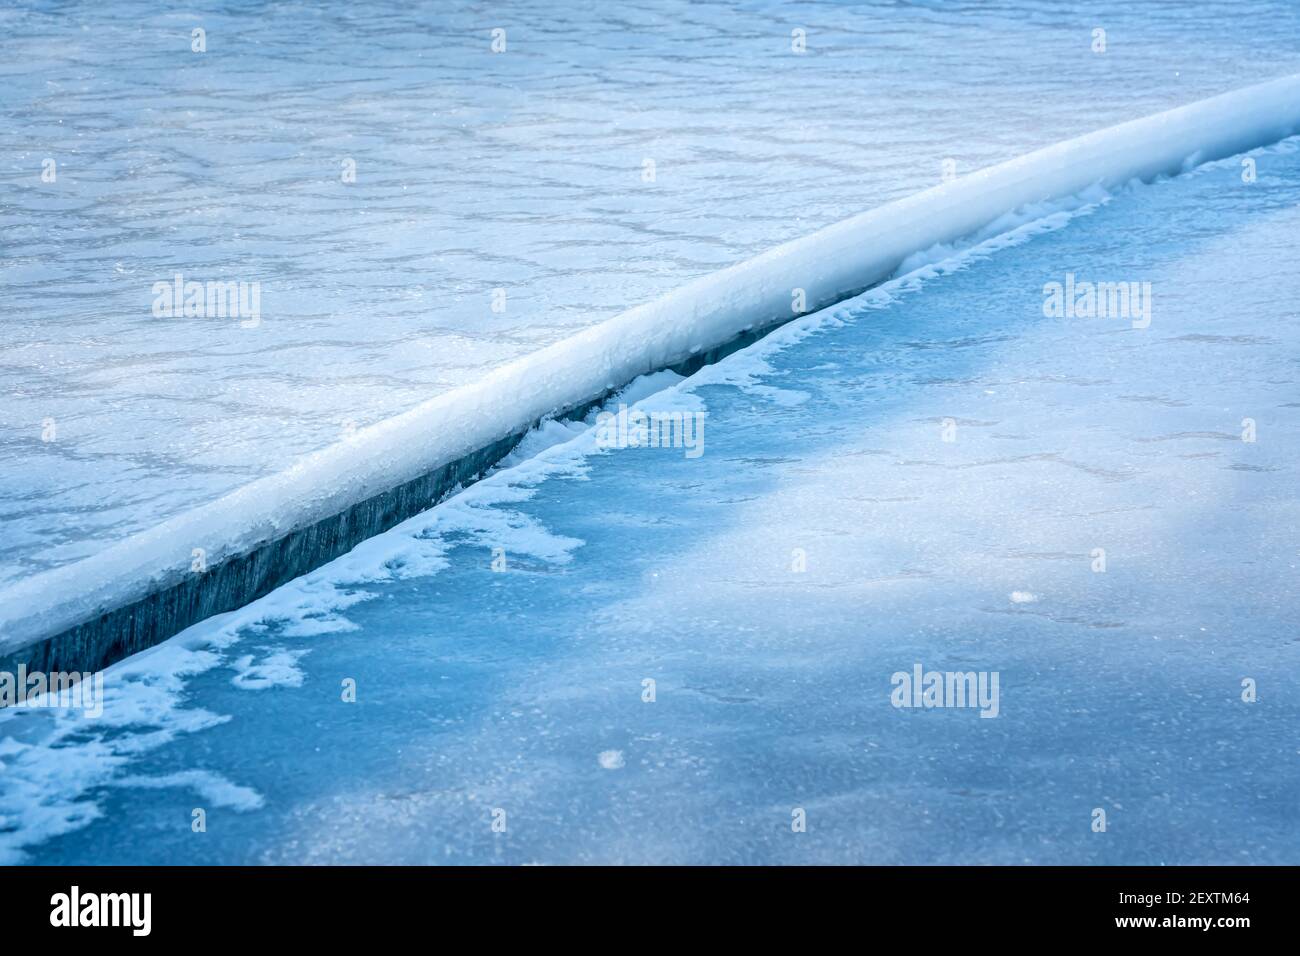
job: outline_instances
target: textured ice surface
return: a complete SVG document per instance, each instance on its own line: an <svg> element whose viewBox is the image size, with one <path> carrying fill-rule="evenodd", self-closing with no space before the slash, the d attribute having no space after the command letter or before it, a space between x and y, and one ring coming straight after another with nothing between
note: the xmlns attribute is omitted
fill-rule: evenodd
<svg viewBox="0 0 1300 956"><path fill-rule="evenodd" d="M1054 218L786 329L642 403L648 408L706 411L705 451L595 448L593 432L552 423L530 439L530 457L245 609L205 623L108 671L101 722L37 711L0 713L0 857L45 862L910 862L1285 863L1300 856L1297 603L1300 293L1300 157L1295 141L1255 153L1259 182L1245 184L1236 160L1120 195L1100 207ZM999 717L982 720L973 709L896 710L890 703L892 674L923 667L1000 674ZM1045 318L1044 284L1080 280L1151 282L1152 320ZM191 832L196 807L207 809L207 833ZM1095 808L1108 813L1107 833L1090 831ZM1257 682L1258 702L1242 702L1243 678ZM807 833L791 832L793 810L806 811Z"/></svg>
<svg viewBox="0 0 1300 956"><path fill-rule="evenodd" d="M1063 142L881 206L694 281L664 296L492 371L473 384L451 390L302 459L284 472L255 481L82 560L25 579L0 593L0 653L57 633L191 574L195 546L211 564L327 518L504 439L540 419L585 405L640 376L671 366L733 340L738 335L839 301L870 286L1041 218L1055 216L1107 198L1109 190L1149 181L1300 132L1300 77L1299 73L1220 95ZM249 597L239 594L225 606L235 606Z"/></svg>
<svg viewBox="0 0 1300 956"><path fill-rule="evenodd" d="M227 3L159 12L155 3L7 4L0 21L0 580L71 560L288 465L293 459L515 358L705 274L846 216L934 184L949 157L963 173L1086 131L1299 69L1300 10L1290 3L1097 5L1086 17L1059 5L1024 3L1003 7L660 2L643 7L549 2L493 6L384 2L322 11L304 3L246 10ZM151 286L180 272L190 279L261 281L263 322L256 330L218 319L153 319ZM492 28L507 29L507 52L490 52ZM207 30L207 53L190 52L193 27ZM791 30L806 30L808 53L790 52ZM40 181L44 158L57 160L57 182ZM357 162L356 184L339 181L345 158ZM1091 52L1096 27L1107 29L1107 52ZM490 309L495 288L507 290L506 312ZM656 160L655 183L642 182L644 159ZM40 441L48 418L58 438Z"/></svg>

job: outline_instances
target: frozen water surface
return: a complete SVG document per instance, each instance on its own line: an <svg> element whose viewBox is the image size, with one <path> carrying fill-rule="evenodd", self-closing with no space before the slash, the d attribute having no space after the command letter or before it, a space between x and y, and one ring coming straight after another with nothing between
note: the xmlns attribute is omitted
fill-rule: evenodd
<svg viewBox="0 0 1300 956"><path fill-rule="evenodd" d="M704 449L597 449L594 430L551 423L533 434L509 468L270 596L111 668L102 718L13 710L0 715L0 860L44 862L1285 863L1300 853L1297 542L1300 397L1295 303L1300 300L1300 152L1293 141L1254 153L1259 181L1246 185L1234 159L1038 222L784 329L684 382L662 373L626 397L647 409L705 411ZM917 666L999 675L998 716L967 708L896 709L891 675ZM1150 320L1045 317L1043 286L1070 273L1079 281L1151 282ZM191 832L193 809L207 810L207 832ZM1091 831L1095 809L1106 811L1107 832ZM1241 699L1249 677L1259 700Z"/></svg>
<svg viewBox="0 0 1300 956"><path fill-rule="evenodd" d="M269 473L363 425L386 418L539 347L777 243L935 183L947 158L963 173L1081 133L1299 69L1300 10L1293 3L1103 3L1082 15L1067 5L736 3L590 4L546 1L513 5L383 2L324 10L297 2L253 9L219 3L196 9L141 3L6 4L0 17L0 584L72 560ZM234 320L154 318L152 286L179 273L189 280L261 282L261 325L247 330ZM190 52L193 28L206 30L206 53ZM806 31L807 53L791 52L791 31ZM506 51L491 52L492 29L506 29ZM1106 53L1092 53L1094 29L1107 30ZM57 180L41 181L43 160L56 160ZM346 159L356 161L356 183L340 181ZM492 311L492 290L505 289L505 312ZM645 159L655 161L654 183L644 182Z"/></svg>

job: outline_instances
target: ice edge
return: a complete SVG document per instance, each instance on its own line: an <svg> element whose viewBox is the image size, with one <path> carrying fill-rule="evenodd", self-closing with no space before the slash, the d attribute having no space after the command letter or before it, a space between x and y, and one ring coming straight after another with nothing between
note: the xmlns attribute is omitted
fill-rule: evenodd
<svg viewBox="0 0 1300 956"><path fill-rule="evenodd" d="M1300 133L1300 74L1259 84L1072 139L863 213L692 283L497 370L475 384L449 392L300 460L286 472L264 478L78 562L32 576L0 593L0 669L93 671L160 642L206 617L242 606L426 509L501 460L535 424L549 417L578 417L639 376L667 368L689 375L801 314L825 309L886 280L913 254L971 236L1017 208L1173 174ZM792 306L796 289L803 289L805 309L797 314ZM193 571L194 549L203 549L205 570Z"/></svg>

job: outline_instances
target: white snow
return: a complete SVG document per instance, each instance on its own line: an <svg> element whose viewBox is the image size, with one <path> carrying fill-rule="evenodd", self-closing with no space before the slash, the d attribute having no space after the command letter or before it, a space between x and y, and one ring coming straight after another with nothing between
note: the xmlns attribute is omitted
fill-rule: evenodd
<svg viewBox="0 0 1300 956"><path fill-rule="evenodd" d="M1119 485L1095 474L1099 469L1066 468L1069 482L1048 479L1064 462L1043 460L1038 465L990 461L990 444L1007 441L987 434L983 439L952 447L965 450L966 462L987 461L1015 480L1016 495L988 482L983 472L951 471L949 461L920 466L916 472L885 466L888 460L919 463L933 455L935 439L928 425L922 431L911 426L924 407L910 400L898 409L881 408L889 418L877 422L873 417L861 419L878 434L890 435L891 456L878 460L869 456L839 454L859 449L851 442L797 464L800 478L769 494L736 496L736 519L714 528L686 551L673 547L653 551L659 559L651 564L663 571L642 577L645 587L618 594L613 623L606 622L607 634L622 628L646 634L665 630L654 622L663 620L699 620L702 616L730 622L730 627L748 612L762 627L739 630L742 636L730 647L709 646L705 673L725 675L715 661L729 661L729 667L745 664L728 679L752 676L752 661L802 671L811 661L801 635L806 624L798 609L837 603L852 605L848 632L838 635L824 632L846 655L816 655L834 661L836 669L851 666L861 648L870 648L871 642L862 640L862 593L870 593L871 618L886 622L878 631L885 635L894 626L900 632L910 632L910 622L922 622L939 649L954 632L964 636L963 649L978 647L969 633L950 625L958 621L965 628L985 616L981 640L1012 656L993 660L1001 667L1024 647L1054 657L1069 656L1068 645L1020 640L1029 627L1085 629L1084 648L1092 650L1096 639L1090 634L1097 620L1065 621L1059 612L1101 607L1087 596L1101 582L1086 569L1087 546L1096 540L1129 542L1130 557L1158 570L1169 589L1158 606L1182 608L1167 597L1185 593L1184 581L1198 579L1177 572L1178 562L1169 563L1169 557L1208 553L1202 544L1214 540L1224 526L1206 516L1237 522L1240 499L1234 501L1234 480L1265 475L1261 472L1237 472L1210 464L1192 470L1185 460L1162 453L1144 457L1140 467L1150 476L1142 485ZM602 458L619 454L600 450L591 430L574 424L546 423L528 439L537 456L500 471L446 502L363 544L349 554L243 608L203 623L161 646L115 665L105 674L109 702L102 720L92 721L79 714L38 713L30 728L20 726L31 718L14 712L0 712L0 760L6 773L0 774L0 861L21 863L38 843L92 824L106 807L103 794L108 787L178 787L202 800L225 799L227 807L251 807L267 793L263 834L280 825L285 818L271 816L294 798L286 798L254 775L254 764L245 760L250 750L295 730L262 721L264 701L276 692L244 675L284 677L280 693L291 693L299 675L327 651L329 642L322 642L322 650L299 661L297 643L275 652L276 640L265 631L272 628L276 634L323 633L324 630L361 631L361 640L349 651L370 654L366 641L375 641L375 652L405 655L410 651L393 652L388 639L403 626L418 632L426 628L424 621L408 624L399 610L382 611L383 599L372 602L373 618L353 624L344 615L361 602L395 597L382 583L396 578L412 578L456 565L449 559L452 547L468 546L484 567L492 548L573 569L570 587L602 575L602 562L584 561L582 542L564 532L587 534L568 523L582 509L599 511L617 499L620 486L600 483ZM782 352L817 330L843 324L898 329L891 320L907 314L915 321L917 309L883 314L879 322L872 315L903 294L928 285L928 275L955 273L988 255L1060 227L1073 215L1057 213L894 280L834 309L791 322L752 347L684 381L669 373L642 378L610 401L642 402L644 408L678 408L702 397L690 394L711 385L727 383L750 395L780 401L764 384L794 367L813 372L798 383L815 394L819 391L815 370L847 366L842 344L837 352L831 340L824 346L810 341L805 350L818 358L834 356L837 360L818 367L805 362L782 363ZM1144 353L1123 349L1093 348L1091 360L1103 365L1072 366L1072 347L1096 332L1076 327L1067 335L1061 328L1024 322L976 380L962 387L970 402L972 397L997 395L997 399L974 399L986 411L980 414L1007 422L1008 431L1024 432L1044 405L1016 392L1016 382L1056 382L1038 397L1052 397L1055 388L1088 395L1095 403L1114 383L1141 383L1143 390L1174 397L1207 393L1204 381L1183 385L1182 369L1144 358ZM1278 260L1261 253L1267 250L1280 259L1293 232L1294 215L1265 218L1255 230L1224 226L1210 244L1193 243L1192 255L1162 269L1168 283L1187 283L1190 291L1177 318L1171 311L1161 333L1185 322L1197 333L1241 331L1264 316L1280 317L1294 297L1284 275L1263 302L1244 302L1229 278L1245 263L1258 262L1258 273L1247 277L1278 279ZM560 711L564 703L591 693L593 700L602 697L589 689L601 686L612 661L625 674L627 655L618 641L603 657L594 643L585 645L592 655L568 655L565 661L550 653L512 663L505 673L526 690L522 699L548 701L550 726L558 731L568 725L573 755L588 768L594 755L603 769L608 755L626 752L600 750L618 742L618 737L603 728L598 734L588 732L593 722L572 720L573 711ZM496 787L504 763L520 774L532 800L561 792L565 804L572 798L572 780L567 773L553 778L557 786L549 791L547 775L555 750L540 764L515 760L520 751L518 737L501 733L501 723L470 721L464 737L451 742L455 748L446 762L474 786L465 789L476 794L486 778ZM764 551L770 551L774 528L790 540L796 537L812 551L812 568L834 590L818 588L809 602L763 618L750 598L752 581L770 579ZM1204 427L1180 418L1166 422L1163 414L1135 414L1125 407L1120 418L1112 405L1089 405L1087 418L1123 427L1090 444L1103 471L1129 459L1134 437L1140 440L1172 428L1175 433ZM374 812L376 791L363 786L344 801L346 812L319 805L293 825L292 842L321 860L340 852L339 845L321 837L336 831L340 813ZM1043 538L1067 541L1075 518L1058 508L1062 500L1075 502L1074 510L1098 516L1100 537L1065 546L1076 558L1073 575L1057 570L1056 555L1040 554L1038 570L1028 573L1024 555L1047 550ZM1037 613L1021 619L1008 637L996 602L1032 587L1057 613ZM987 541L1006 533L1008 502L1014 503L1014 515L1029 518L1012 536L1020 539L1017 557L990 558L983 548L969 553L954 542ZM1141 224L1159 220L1150 207L1130 210L1124 219L1112 218L1108 226L1135 230L1127 244L1158 250L1170 227L1148 231ZM252 737L240 737L233 751L239 758L220 760L221 743L184 743L183 736L229 722L246 721ZM230 682L241 691L259 691L252 703L226 717L211 711L226 710L212 688L228 686L226 680L198 684L192 678L221 668L235 675ZM1167 633L1182 626L1183 612L1160 611L1155 624L1148 615L1146 597L1127 606L1133 614L1130 636L1149 626ZM629 738L637 748L633 767L663 769L663 743L658 734ZM161 777L155 761L138 775L134 763L179 740L182 760ZM1034 439L1042 448L1065 446L1078 418L1057 420ZM788 421L784 431L765 429L746 438L745 447L759 453L790 436ZM1108 625L1129 615L1120 610L1126 602L1110 592L1098 618ZM929 816L945 799L967 804L969 796L928 792L918 811ZM1100 708L1114 717L1130 697L1127 680L1114 682L1109 699L1115 706ZM1196 205L1206 191L1193 195L1193 209L1183 223L1211 222L1223 211ZM1101 368L1115 372L1115 379L1089 385L1063 380L1062 367L1099 379ZM1220 623L1229 618L1261 626L1263 619L1241 616L1236 605L1211 602ZM1189 201L1176 195L1195 182L1181 181L1165 188L1135 190L1135 201L1164 192L1174 194L1180 208ZM485 699L481 687L461 687L465 697L449 713L467 713ZM906 839L883 833L883 843L869 843L881 834L871 829L859 844L892 852ZM580 481L589 474L594 490L550 488L546 479L563 476ZM1050 773L1032 739L1021 748L1033 773ZM546 614L570 614L575 621L590 613L592 603L566 608L563 601L551 603ZM483 600L483 593L464 590L448 609L448 617ZM910 505L901 493L928 488L927 500L947 503L939 509ZM1286 443L1243 446L1253 453L1271 448L1278 458L1257 460L1260 465L1276 465L1286 456ZM1149 595L1141 578L1125 583L1114 573L1104 576L1106 587L1132 587L1138 595ZM947 571L938 581L923 576L898 576L898 569L938 567ZM1268 513L1275 524L1278 498L1256 495L1255 514ZM1240 640L1224 658L1229 661L1249 650L1259 631L1237 636ZM962 297L976 302L1000 283L966 285ZM833 706L808 706L807 712L840 715L847 697L831 696ZM657 826L658 817L638 819L639 827L653 826L660 839L678 832L672 825ZM1199 622L1207 619L1215 641L1228 636L1216 632L1215 618L1205 618L1206 604L1187 610ZM708 395L711 422L714 414L721 415L730 401L726 395ZM1226 574L1239 566L1231 551L1201 566L1223 565ZM1259 397L1277 396L1286 388L1281 376L1270 374L1261 378L1275 380ZM407 604L398 608L418 606L418 602L438 592L437 585L406 596ZM1238 358L1238 377L1261 380L1251 361ZM1205 171L1189 178L1209 180L1217 196L1224 177ZM950 628L934 627L934 607L945 608ZM1237 528L1236 542L1252 543L1254 525ZM520 700L495 685L490 689L491 701ZM1117 662L1106 654L1110 666L1121 673L1142 655ZM1140 508L1145 493L1169 504L1159 508ZM598 775L602 795L623 778ZM306 691L295 707L315 695L310 673L303 685ZM606 833L592 841L602 852L612 853ZM1294 153L1299 140L1262 153ZM916 780L881 782L911 792ZM633 680L626 694L628 706L639 708ZM1223 580L1213 593L1243 593ZM869 488L873 503L860 502L855 488ZM1093 229L1094 244L1110 245L1103 230ZM400 742L404 746L428 730L419 726ZM1167 809L1166 790L1158 788L1155 806ZM1039 257L1038 262L1058 262L1062 249ZM843 535L842 528L868 528L865 536ZM910 666L911 648L900 647L901 665ZM1285 482L1285 471L1267 478L1272 488ZM927 553L941 557L934 566L915 557ZM865 585L871 591L850 590L862 586L864 565L872 572ZM1222 813L1217 804L1201 807L1207 817ZM973 595L969 605L953 601L955 593ZM626 525L605 528L611 536L625 534ZM838 501L847 511L828 511L827 502ZM1205 511L1207 503L1217 502L1227 511ZM908 518L896 521L865 520L871 516ZM225 770L225 776L207 777L208 768ZM1259 200L1268 209L1277 209L1277 199ZM990 327L996 327L996 311L986 313ZM1262 592L1283 593L1265 581ZM620 832L628 830L626 816L617 821ZM418 761L411 762L417 776L425 771ZM193 766L196 753L201 772L182 769ZM662 735L676 749L676 734ZM571 837L560 835L560 844L571 847ZM980 842L979 852L990 853L988 841ZM1062 772L1084 764L1069 760ZM447 744L439 740L440 755L447 757ZM1134 407L1151 410L1155 405L1143 401ZM403 813L401 825L410 826L411 815ZM669 646L658 636L652 648ZM763 421L765 412L757 408L754 420ZM1230 388L1226 403L1239 401ZM504 589L494 592L490 600L500 600ZM1165 356L1176 344L1159 347ZM513 505L532 502L528 509L516 509ZM1235 257L1224 258L1225 249L1235 250ZM1032 506L1050 503L1057 511ZM737 615L721 614L720 609L734 609ZM469 812L482 813L476 800ZM409 831L401 830L401 839L409 842ZM1284 170L1281 182L1294 181ZM1129 254L1112 250L1112 259ZM761 608L765 615L773 609L770 603ZM1236 165L1232 160L1219 164L1220 168ZM1068 247L1074 255L1085 245ZM1181 686L1171 688L1179 695L1186 694ZM661 712L647 707L657 721ZM661 681L661 694L672 686ZM739 751L750 761L750 748ZM589 545L601 546L597 535ZM1133 653L1131 640L1122 645ZM1038 275L1035 269L1017 275ZM1195 489L1195 500L1184 492ZM1262 736L1260 746L1272 746ZM1010 854L1014 846L998 850Z"/></svg>
<svg viewBox="0 0 1300 956"><path fill-rule="evenodd" d="M625 759L621 750L607 750L602 752L598 756L598 761L601 767L608 770L622 769L625 765Z"/></svg>
<svg viewBox="0 0 1300 956"><path fill-rule="evenodd" d="M123 605L190 573L193 548L203 548L209 565L272 540L475 451L533 421L589 401L604 392L727 341L743 331L791 318L794 290L803 289L807 312L822 308L891 276L912 256L971 236L1024 207L1169 174L1278 140L1300 130L1300 74L1260 84L1070 140L864 213L697 281L490 373L479 382L438 396L408 412L358 432L342 442L304 458L283 473L264 478L76 563L19 581L0 595L0 654L72 626L98 612Z"/></svg>

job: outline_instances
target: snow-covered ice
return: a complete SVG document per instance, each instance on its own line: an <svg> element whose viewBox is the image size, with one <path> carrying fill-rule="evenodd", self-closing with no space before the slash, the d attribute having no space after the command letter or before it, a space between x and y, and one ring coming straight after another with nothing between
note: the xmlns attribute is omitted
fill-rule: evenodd
<svg viewBox="0 0 1300 956"><path fill-rule="evenodd" d="M597 448L595 429L550 423L496 475L275 593L109 669L99 721L37 710L0 713L0 859L42 862L578 862L1293 863L1300 848L1300 774L1296 565L1300 440L1299 302L1300 151L1295 140L1254 152L1255 183L1236 158L1043 218L784 329L681 382L668 375L621 400L645 410L705 413L704 454L691 459L675 448ZM894 706L891 679L914 669L998 675L998 713ZM1070 275L1081 281L1151 283L1146 320L1047 316L1046 288ZM206 807L207 832L192 832L191 813ZM1107 832L1091 830L1096 809L1107 812Z"/></svg>
<svg viewBox="0 0 1300 956"><path fill-rule="evenodd" d="M477 382L443 394L302 459L283 472L248 484L215 502L200 506L78 562L27 578L0 592L0 653L51 636L191 575L195 552L212 564L320 521L499 441L539 418L580 408L635 379L806 311L824 308L906 269L913 270L984 238L1006 235L1021 224L1095 202L1121 186L1183 171L1279 140L1300 131L1300 74L1247 87L1060 143L855 216L686 285L669 294L496 369Z"/></svg>
<svg viewBox="0 0 1300 956"><path fill-rule="evenodd" d="M1300 10L1292 2L1092 5L1087 18L1053 3L992 6L662 1L646 7L524 1L500 13L478 4L379 1L355 9L294 3L254 8L221 2L194 8L132 2L5 6L0 20L0 581L70 562L289 466L296 459L694 279L938 181L949 158L959 176L1056 141L1299 69ZM153 318L151 286L180 273L190 279L260 281L262 324L250 330L233 321ZM491 30L507 30L506 52L491 53ZM207 52L190 51L194 27L206 29ZM1093 29L1107 29L1106 53L1093 53ZM805 31L807 52L792 52L792 31ZM40 179L47 158L56 161L55 182ZM355 160L356 182L343 183L344 161ZM492 311L495 289L506 290L505 311Z"/></svg>

